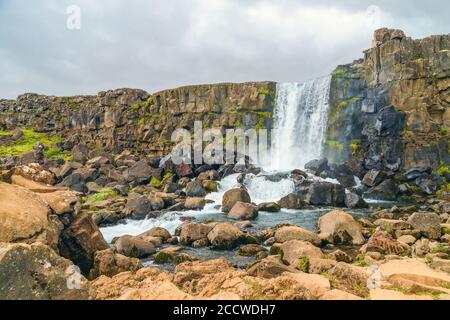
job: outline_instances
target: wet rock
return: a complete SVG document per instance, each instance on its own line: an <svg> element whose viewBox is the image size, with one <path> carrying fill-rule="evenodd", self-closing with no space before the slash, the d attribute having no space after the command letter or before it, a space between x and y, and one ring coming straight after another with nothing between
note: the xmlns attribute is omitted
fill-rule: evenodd
<svg viewBox="0 0 450 320"><path fill-rule="evenodd" d="M345 198L345 203L347 208L353 209L357 209L368 208L369 206L365 200L359 195L355 193L346 193Z"/></svg>
<svg viewBox="0 0 450 320"><path fill-rule="evenodd" d="M231 189L226 192L223 196L222 201L222 211L225 212L229 212L232 208L237 202L249 203L252 201L251 200L250 196L246 190L242 189Z"/></svg>
<svg viewBox="0 0 450 320"><path fill-rule="evenodd" d="M199 224L195 223L186 223L181 226L180 239L180 243L184 245L190 245L195 241L208 238L207 237L209 232L213 229L213 225L209 225L200 223Z"/></svg>
<svg viewBox="0 0 450 320"><path fill-rule="evenodd" d="M245 236L243 232L238 228L229 223L217 223L214 227L208 234L207 238L210 242L214 248L218 249L227 250L231 250L235 248L241 244L245 242Z"/></svg>
<svg viewBox="0 0 450 320"><path fill-rule="evenodd" d="M263 212L268 212L275 213L280 211L281 209L280 205L276 203L272 202L268 202L270 203L262 203L257 206L258 207L258 211Z"/></svg>
<svg viewBox="0 0 450 320"><path fill-rule="evenodd" d="M354 220L352 216L340 210L337 209L330 212L323 216L319 219L320 239L328 239L331 243L338 244L350 244L359 245L364 244L365 240L361 232L361 229L358 223Z"/></svg>
<svg viewBox="0 0 450 320"><path fill-rule="evenodd" d="M319 160L315 160L311 161L305 165L305 169L310 170L317 176L321 174L324 171L328 169L328 159L321 159Z"/></svg>
<svg viewBox="0 0 450 320"><path fill-rule="evenodd" d="M266 250L261 246L257 244L246 244L248 245L244 245L239 248L238 255L243 256L254 256L261 252L265 252Z"/></svg>
<svg viewBox="0 0 450 320"><path fill-rule="evenodd" d="M204 188L207 192L217 192L218 190L218 183L216 181L210 180L204 180L202 183L202 184Z"/></svg>
<svg viewBox="0 0 450 320"><path fill-rule="evenodd" d="M251 220L255 219L258 215L258 211L257 206L254 205L249 203L244 203L239 201L235 203L235 204L230 211L227 216L231 219L240 220Z"/></svg>
<svg viewBox="0 0 450 320"><path fill-rule="evenodd" d="M22 244L10 244L4 243L0 245L0 299L5 300L87 300L89 296L89 284L85 278L80 274L70 261L59 256L49 247L39 243L30 245Z"/></svg>
<svg viewBox="0 0 450 320"><path fill-rule="evenodd" d="M189 197L204 197L208 194L207 193L203 186L200 182L194 181L192 181L188 183L186 187L186 195Z"/></svg>
<svg viewBox="0 0 450 320"><path fill-rule="evenodd" d="M98 251L95 255L94 261L94 265L89 274L89 279L94 279L102 275L104 275L108 277L112 277L117 274L124 272L130 271L134 272L138 270L143 267L139 259L127 257L118 253L114 253L112 249L107 249L102 251Z"/></svg>
<svg viewBox="0 0 450 320"><path fill-rule="evenodd" d="M156 249L154 245L144 240L139 237L127 236L121 236L114 244L118 253L128 257L139 258L139 259L147 257L152 254L156 252Z"/></svg>
<svg viewBox="0 0 450 320"><path fill-rule="evenodd" d="M419 230L425 236L431 239L440 239L441 235L440 219L438 215L434 213L426 213L418 212L411 215L408 219L408 223L415 229Z"/></svg>
<svg viewBox="0 0 450 320"><path fill-rule="evenodd" d="M299 195L295 193L292 193L278 201L278 205L282 208L295 210L299 210L304 208L305 206L305 202L302 196Z"/></svg>
<svg viewBox="0 0 450 320"><path fill-rule="evenodd" d="M187 164L183 163L175 166L176 167L175 172L178 177L190 177L193 175L193 171L191 166Z"/></svg>
<svg viewBox="0 0 450 320"><path fill-rule="evenodd" d="M202 198L195 198L189 197L191 198L187 198L184 205L185 209L190 210L202 210L206 204L207 203L206 199Z"/></svg>
<svg viewBox="0 0 450 320"><path fill-rule="evenodd" d="M163 242L167 242L171 237L171 236L168 230L164 228L160 227L154 227L149 230L139 235L141 237L156 237L161 238Z"/></svg>
<svg viewBox="0 0 450 320"><path fill-rule="evenodd" d="M275 239L277 243L283 243L292 240L300 240L310 242L315 245L320 245L321 241L317 234L299 227L297 226L283 226L285 227L278 228L275 233Z"/></svg>
<svg viewBox="0 0 450 320"><path fill-rule="evenodd" d="M306 197L306 202L312 205L320 206L324 206L345 207L345 190L343 186L330 183L326 182L314 182L309 188L308 193Z"/></svg>
<svg viewBox="0 0 450 320"><path fill-rule="evenodd" d="M134 218L139 219L143 219L153 211L152 205L149 199L145 196L137 194L134 193L129 196L126 204L125 209L126 215L132 216Z"/></svg>

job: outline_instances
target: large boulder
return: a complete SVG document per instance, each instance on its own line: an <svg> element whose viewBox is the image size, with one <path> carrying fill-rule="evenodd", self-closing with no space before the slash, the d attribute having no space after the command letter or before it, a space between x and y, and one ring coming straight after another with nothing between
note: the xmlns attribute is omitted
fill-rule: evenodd
<svg viewBox="0 0 450 320"><path fill-rule="evenodd" d="M111 249L107 249L102 251L98 251L95 255L94 261L94 265L89 274L89 279L94 279L102 275L109 277L111 277L122 272L132 271L136 271L143 267L139 259L127 257L123 255L116 253Z"/></svg>
<svg viewBox="0 0 450 320"><path fill-rule="evenodd" d="M268 256L252 265L247 271L250 276L257 277L268 278L268 279L277 277L287 272L292 273L296 273L300 271L292 267L287 266L280 261L277 256Z"/></svg>
<svg viewBox="0 0 450 320"><path fill-rule="evenodd" d="M151 167L144 161L138 161L125 172L126 177L128 182L135 182L139 184L145 184L149 182L153 176L160 181L162 177L162 169L156 169Z"/></svg>
<svg viewBox="0 0 450 320"><path fill-rule="evenodd" d="M49 228L48 216L50 212L48 205L36 194L24 188L0 182L0 242L14 242L37 238Z"/></svg>
<svg viewBox="0 0 450 320"><path fill-rule="evenodd" d="M198 223L186 223L181 226L180 239L180 243L184 245L190 245L194 242L200 240L207 239L208 233L213 229L213 225Z"/></svg>
<svg viewBox="0 0 450 320"><path fill-rule="evenodd" d="M156 252L156 248L153 244L138 237L129 236L123 236L116 240L114 244L116 248L117 252L128 257L140 258L144 258Z"/></svg>
<svg viewBox="0 0 450 320"><path fill-rule="evenodd" d="M129 196L125 207L125 212L127 216L131 216L134 218L138 219L142 219L149 215L153 210L152 204L149 199L145 196L137 194L131 194L133 195Z"/></svg>
<svg viewBox="0 0 450 320"><path fill-rule="evenodd" d="M302 196L298 194L294 193L293 193L284 197L278 201L278 205L282 208L295 210L299 210L304 208L305 206L305 202Z"/></svg>
<svg viewBox="0 0 450 320"><path fill-rule="evenodd" d="M109 247L102 234L93 220L88 214L79 214L62 232L59 241L58 247L61 255L64 257L69 259L79 266L83 274L87 275L92 267L93 266L95 253L102 250L108 249Z"/></svg>
<svg viewBox="0 0 450 320"><path fill-rule="evenodd" d="M207 237L209 241L213 246L214 248L224 250L231 250L237 247L241 244L245 242L245 234L237 227L229 223L219 223L215 225L213 229L209 232Z"/></svg>
<svg viewBox="0 0 450 320"><path fill-rule="evenodd" d="M306 200L309 204L319 206L345 207L345 188L341 185L325 182L315 182L309 186L308 194L306 196Z"/></svg>
<svg viewBox="0 0 450 320"><path fill-rule="evenodd" d="M319 175L324 171L328 169L328 160L326 159L322 159L318 160L313 160L305 164L305 169L310 170L316 175L318 176Z"/></svg>
<svg viewBox="0 0 450 320"><path fill-rule="evenodd" d="M29 180L48 185L54 185L56 181L56 177L54 173L47 171L40 165L36 163L31 163L25 166L19 166L13 170L13 174L21 176Z"/></svg>
<svg viewBox="0 0 450 320"><path fill-rule="evenodd" d="M89 296L89 284L85 278L80 274L78 270L70 261L59 256L52 249L45 245L39 243L35 243L30 245L24 244L0 244L0 300L87 300Z"/></svg>
<svg viewBox="0 0 450 320"><path fill-rule="evenodd" d="M278 204L274 202L269 202L265 203L262 203L258 205L258 211L261 212L269 212L273 213L278 212L281 210L281 206Z"/></svg>
<svg viewBox="0 0 450 320"><path fill-rule="evenodd" d="M298 240L290 240L280 245L280 249L282 256L283 262L293 267L297 267L300 259L303 258L320 258L324 255L321 250L309 242Z"/></svg>
<svg viewBox="0 0 450 320"><path fill-rule="evenodd" d="M250 203L236 202L228 214L228 218L238 220L251 220L255 219L258 215L258 210L256 206Z"/></svg>
<svg viewBox="0 0 450 320"><path fill-rule="evenodd" d="M222 202L222 211L227 212L229 212L236 203L239 202L247 203L251 203L251 199L250 196L246 190L237 188L239 189L233 189L229 190L223 195Z"/></svg>
<svg viewBox="0 0 450 320"><path fill-rule="evenodd" d="M428 213L418 212L411 215L408 219L408 223L415 229L420 231L426 237L433 239L438 239L441 237L440 216L435 213Z"/></svg>
<svg viewBox="0 0 450 320"><path fill-rule="evenodd" d="M186 187L186 195L189 197L203 197L207 195L207 193L203 186L203 184L197 181L192 181L188 183Z"/></svg>
<svg viewBox="0 0 450 320"><path fill-rule="evenodd" d="M366 245L361 248L361 253L374 252L378 252L382 254L391 255L407 255L409 252L409 246L392 238L390 234L384 231L377 231L370 237Z"/></svg>
<svg viewBox="0 0 450 320"><path fill-rule="evenodd" d="M397 198L398 190L397 186L394 181L395 180L389 179L382 181L379 185L378 185L371 188L365 193L365 197L371 199L375 200L390 201L395 201Z"/></svg>
<svg viewBox="0 0 450 320"><path fill-rule="evenodd" d="M363 234L362 236L360 225L356 222L352 216L342 211L343 210L336 209L326 214L319 219L320 238L326 239L333 243L338 244L349 244L360 245L364 244L365 240Z"/></svg>
<svg viewBox="0 0 450 320"><path fill-rule="evenodd" d="M300 240L310 242L316 245L320 245L321 241L317 234L297 226L283 226L285 227L278 228L275 233L275 239L277 243L283 243L292 240Z"/></svg>
<svg viewBox="0 0 450 320"><path fill-rule="evenodd" d="M368 208L369 206L365 200L359 195L355 193L346 193L345 198L345 203L347 208L354 209Z"/></svg>
<svg viewBox="0 0 450 320"><path fill-rule="evenodd" d="M190 210L202 210L205 206L207 201L205 198L197 197L191 197L187 198L184 205L185 209Z"/></svg>
<svg viewBox="0 0 450 320"><path fill-rule="evenodd" d="M171 234L170 233L167 229L160 227L153 227L153 228L139 235L139 237L156 237L161 238L162 242L165 242L171 238Z"/></svg>

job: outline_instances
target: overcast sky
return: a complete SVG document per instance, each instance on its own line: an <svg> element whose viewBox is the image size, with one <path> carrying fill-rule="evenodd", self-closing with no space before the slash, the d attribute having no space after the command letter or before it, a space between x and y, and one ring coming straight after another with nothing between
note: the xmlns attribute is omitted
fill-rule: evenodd
<svg viewBox="0 0 450 320"><path fill-rule="evenodd" d="M339 64L348 63L362 56L362 51L370 47L373 30L381 26L400 28L409 36L419 38L434 34L450 33L449 0L370 0L158 0L32 0L0 0L0 98L13 98L25 92L59 95L94 94L101 90L125 87L141 88L149 92L190 84L255 81L263 80L300 82L328 74ZM81 10L81 28L72 30L67 27L68 14L67 7L76 4Z"/></svg>

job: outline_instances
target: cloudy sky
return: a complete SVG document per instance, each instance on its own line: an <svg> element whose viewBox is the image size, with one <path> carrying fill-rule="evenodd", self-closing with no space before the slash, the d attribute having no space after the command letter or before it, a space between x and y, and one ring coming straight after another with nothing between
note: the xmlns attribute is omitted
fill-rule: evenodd
<svg viewBox="0 0 450 320"><path fill-rule="evenodd" d="M450 33L450 2L446 0L341 0L125 0L33 0L0 0L0 98L13 98L24 92L60 95L94 94L101 90L124 87L141 88L150 92L182 85L219 82L239 82L264 80L300 82L328 74L339 64L347 63L361 57L363 50L370 47L373 30L381 26L401 28L410 36L418 38L434 34ZM77 26L76 15L66 13L70 5L76 5L80 10L80 29L72 29Z"/></svg>

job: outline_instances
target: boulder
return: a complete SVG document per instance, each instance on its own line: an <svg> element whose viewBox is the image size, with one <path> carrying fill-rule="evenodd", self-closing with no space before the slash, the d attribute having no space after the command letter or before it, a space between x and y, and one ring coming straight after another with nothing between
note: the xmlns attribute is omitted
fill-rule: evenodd
<svg viewBox="0 0 450 320"><path fill-rule="evenodd" d="M197 181L192 181L188 183L186 187L186 195L189 197L204 197L208 194L207 193L202 184L203 183L201 183Z"/></svg>
<svg viewBox="0 0 450 320"><path fill-rule="evenodd" d="M347 208L353 209L357 209L368 208L369 206L365 200L359 195L355 193L346 193L345 198L345 204Z"/></svg>
<svg viewBox="0 0 450 320"><path fill-rule="evenodd" d="M294 193L292 193L278 201L278 205L282 208L294 210L299 210L304 208L305 204L304 200L302 196Z"/></svg>
<svg viewBox="0 0 450 320"><path fill-rule="evenodd" d="M80 274L78 270L70 261L59 256L49 247L39 243L35 243L30 245L24 244L8 244L4 243L0 245L0 300L87 300L89 297L89 284L85 278Z"/></svg>
<svg viewBox="0 0 450 320"><path fill-rule="evenodd" d="M75 212L75 207L80 200L79 193L69 190L57 190L57 191L45 193L39 193L38 196L46 202L52 210L53 213L59 216L61 215Z"/></svg>
<svg viewBox="0 0 450 320"><path fill-rule="evenodd" d="M218 190L218 183L216 181L210 180L204 180L202 183L204 189L208 192L217 192Z"/></svg>
<svg viewBox="0 0 450 320"><path fill-rule="evenodd" d="M355 295L341 290L335 289L332 290L327 292L320 297L320 300L329 301L335 301L333 300L340 301L349 301L358 300L362 300L364 299L360 297Z"/></svg>
<svg viewBox="0 0 450 320"><path fill-rule="evenodd" d="M315 258L312 258L308 259L308 269L307 271L312 274L321 274L327 272L335 266L338 262L334 260L330 259Z"/></svg>
<svg viewBox="0 0 450 320"><path fill-rule="evenodd" d="M390 232L398 230L408 230L411 228L410 224L402 220L384 219L379 219L375 221L374 222L375 225L380 227L384 230L390 233Z"/></svg>
<svg viewBox="0 0 450 320"><path fill-rule="evenodd" d="M391 179L387 179L382 182L378 185L369 189L365 194L365 197L371 199L375 200L390 201L394 201L397 199L398 189L396 183Z"/></svg>
<svg viewBox="0 0 450 320"><path fill-rule="evenodd" d="M151 207L152 210L155 211L162 210L165 208L165 204L164 200L160 197L153 195L148 197Z"/></svg>
<svg viewBox="0 0 450 320"><path fill-rule="evenodd" d="M319 224L320 234L319 236L323 239L329 239L330 242L337 244L345 244L362 245L365 241L364 237L361 232L361 229L358 223L354 220L352 216L342 211L343 210L336 209L326 214L319 219Z"/></svg>
<svg viewBox="0 0 450 320"><path fill-rule="evenodd" d="M85 164L88 158L89 152L89 148L84 144L81 143L76 145L72 148L71 154L72 152L72 160L75 162L82 163L80 164Z"/></svg>
<svg viewBox="0 0 450 320"><path fill-rule="evenodd" d="M213 225L204 224L200 223L186 223L181 226L180 239L180 243L184 245L190 245L197 240L206 239L209 233L213 228Z"/></svg>
<svg viewBox="0 0 450 320"><path fill-rule="evenodd" d="M243 245L239 248L238 255L243 256L254 256L261 252L265 252L266 250L261 246L257 244L246 244L248 245Z"/></svg>
<svg viewBox="0 0 450 320"><path fill-rule="evenodd" d="M377 231L371 236L366 245L362 247L361 251L362 253L373 252L378 252L382 254L393 255L407 255L409 252L409 246L405 244L393 239L391 235L386 232L382 231Z"/></svg>
<svg viewBox="0 0 450 320"><path fill-rule="evenodd" d="M235 203L235 204L232 208L228 214L228 218L238 220L251 220L255 219L258 215L258 210L256 206L252 204L248 203L244 203L239 201Z"/></svg>
<svg viewBox="0 0 450 320"><path fill-rule="evenodd" d="M24 178L35 182L42 183L48 185L54 185L56 182L56 178L55 174L49 171L44 170L42 166L36 163L30 163L30 164L23 166L16 167L13 171L13 175L23 176Z"/></svg>
<svg viewBox="0 0 450 320"><path fill-rule="evenodd" d="M300 258L321 258L323 254L321 250L313 245L309 242L298 240L290 240L280 245L280 249L282 256L283 262L293 267L297 267Z"/></svg>
<svg viewBox="0 0 450 320"><path fill-rule="evenodd" d="M98 251L95 255L93 268L91 270L89 274L89 279L94 279L102 275L104 275L108 277L112 277L117 274L124 272L130 271L134 272L138 270L143 267L139 259L127 257L118 253L114 253L112 249L107 249L102 251Z"/></svg>
<svg viewBox="0 0 450 320"><path fill-rule="evenodd" d="M183 163L182 163L175 166L175 172L177 176L181 178L184 177L190 177L193 175L193 171L191 166L187 164Z"/></svg>
<svg viewBox="0 0 450 320"><path fill-rule="evenodd" d="M190 210L202 210L206 204L206 199L197 197L190 197L188 198L187 198L184 205L185 209Z"/></svg>
<svg viewBox="0 0 450 320"><path fill-rule="evenodd" d="M144 240L139 237L127 236L123 236L116 240L114 244L116 248L117 252L128 257L139 258L144 258L156 252L155 246L152 244Z"/></svg>
<svg viewBox="0 0 450 320"><path fill-rule="evenodd" d="M229 212L232 208L237 202L250 203L251 203L251 199L250 196L246 190L242 189L231 189L226 192L223 196L222 201L222 211L225 212Z"/></svg>
<svg viewBox="0 0 450 320"><path fill-rule="evenodd" d="M245 242L245 234L238 228L229 223L225 222L226 223L220 223L216 224L212 230L208 234L207 238L214 248L224 250L231 250L235 248L241 244Z"/></svg>
<svg viewBox="0 0 450 320"><path fill-rule="evenodd" d="M321 159L319 160L315 160L311 161L306 164L305 165L305 169L310 170L316 175L320 175L323 171L328 170L328 160L326 159Z"/></svg>
<svg viewBox="0 0 450 320"><path fill-rule="evenodd" d="M168 241L171 237L169 231L164 228L160 227L154 227L149 230L139 235L139 237L155 237L162 238L160 239L164 242Z"/></svg>
<svg viewBox="0 0 450 320"><path fill-rule="evenodd" d="M262 203L257 206L259 212L270 212L272 213L279 212L281 209L280 205L276 203L272 202L267 202L269 203Z"/></svg>
<svg viewBox="0 0 450 320"><path fill-rule="evenodd" d="M417 212L413 214L408 218L408 223L415 229L420 231L425 237L432 239L439 239L441 236L440 217L435 213L429 213Z"/></svg>
<svg viewBox="0 0 450 320"><path fill-rule="evenodd" d="M95 253L102 250L108 249L109 247L102 234L93 220L88 214L79 214L61 233L58 246L60 254L64 257L71 260L78 266L79 266L83 274L87 275L92 267L93 266Z"/></svg>
<svg viewBox="0 0 450 320"><path fill-rule="evenodd" d="M269 256L252 265L247 271L247 274L254 277L260 277L269 279L277 277L287 272L291 273L295 273L300 272L292 267L287 266L280 262L277 256Z"/></svg>
<svg viewBox="0 0 450 320"><path fill-rule="evenodd" d="M325 182L315 182L310 185L308 192L306 196L306 202L312 205L321 206L345 207L345 188L341 185Z"/></svg>
<svg viewBox="0 0 450 320"><path fill-rule="evenodd" d="M146 196L140 195L136 193L132 193L128 198L125 208L125 212L127 216L131 216L134 218L138 219L142 219L149 215L151 211L153 211L152 205L150 201Z"/></svg>
<svg viewBox="0 0 450 320"><path fill-rule="evenodd" d="M285 227L278 228L275 233L275 239L277 243L283 243L292 240L300 240L310 242L315 245L320 245L321 241L317 234L297 226L283 226Z"/></svg>
<svg viewBox="0 0 450 320"><path fill-rule="evenodd" d="M384 174L379 170L373 169L368 172L367 172L363 178L362 183L368 187L373 187L379 184L384 178Z"/></svg>

